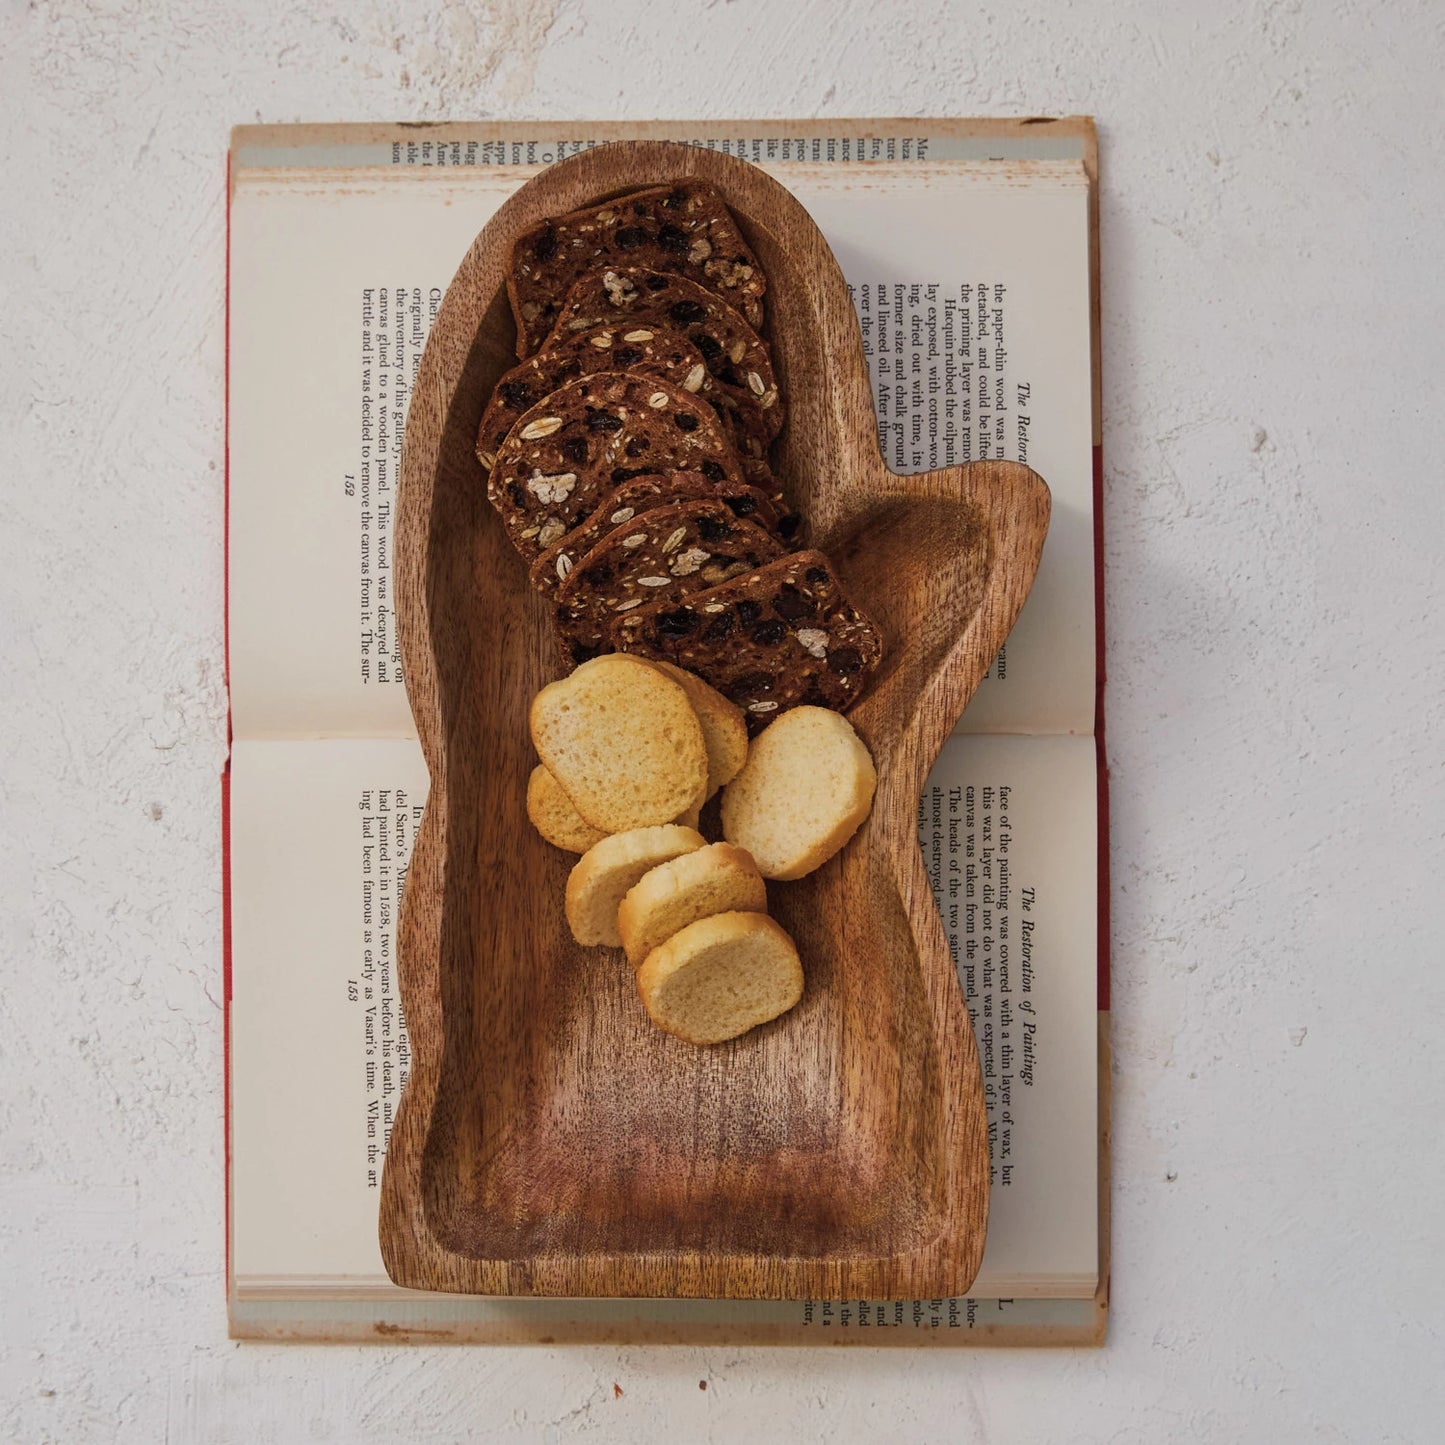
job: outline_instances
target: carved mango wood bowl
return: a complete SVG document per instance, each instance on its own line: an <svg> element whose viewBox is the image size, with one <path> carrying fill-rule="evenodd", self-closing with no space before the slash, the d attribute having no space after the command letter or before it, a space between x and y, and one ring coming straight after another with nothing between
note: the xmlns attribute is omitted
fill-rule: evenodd
<svg viewBox="0 0 1445 1445"><path fill-rule="evenodd" d="M400 981L414 1060L385 1161L379 1235L391 1279L409 1288L501 1295L806 1298L938 1297L966 1293L983 1254L988 1198L986 1120L975 1041L916 838L917 800L939 750L1011 628L1034 577L1049 518L1048 488L1025 466L989 461L905 478L881 460L867 369L850 294L825 240L793 195L759 169L702 148L636 141L601 148L549 168L512 195L477 238L446 294L421 362L406 430L398 523L399 621L407 688L431 778L430 798L406 882L399 948ZM769 278L766 329L790 418L773 452L775 469L851 594L884 631L885 663L850 716L878 764L873 814L841 853L804 881L769 885L769 908L797 942L807 975L803 1000L784 1017L723 1046L695 1048L650 1025L621 952L578 947L562 914L570 857L542 841L526 819L527 703L559 670L548 614L489 504L473 447L481 412L498 376L516 361L503 275L513 237L540 219L687 174L709 181L726 198Z"/></svg>

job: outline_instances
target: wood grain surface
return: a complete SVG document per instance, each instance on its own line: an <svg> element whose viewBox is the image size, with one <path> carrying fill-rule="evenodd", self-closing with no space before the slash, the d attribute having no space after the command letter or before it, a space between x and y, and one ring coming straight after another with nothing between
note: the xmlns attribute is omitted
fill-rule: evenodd
<svg viewBox="0 0 1445 1445"><path fill-rule="evenodd" d="M792 195L757 169L712 151L652 141L607 146L550 168L516 192L480 234L448 290L424 352L407 422L398 526L399 620L408 692L433 785L405 887L398 963L413 1061L386 1158L379 1228L389 1275L403 1287L492 1294L797 1298L923 1298L965 1295L983 1254L988 1194L986 1122L975 1042L916 839L918 798L936 754L1013 624L1035 574L1049 515L1048 488L1026 467L996 461L903 478L879 456L868 375L851 297L825 240ZM568 935L561 900L572 858L542 842L526 820L527 701L558 672L547 613L488 503L472 442L493 381L515 358L502 277L512 236L541 218L679 175L701 175L723 192L770 278L767 329L790 417L774 465L856 600L884 629L886 661L851 718L875 755L879 785L871 818L838 857L804 881L769 885L770 910L797 940L808 980L802 1002L782 1018L727 1045L695 1049L649 1025L621 951L579 948Z"/></svg>

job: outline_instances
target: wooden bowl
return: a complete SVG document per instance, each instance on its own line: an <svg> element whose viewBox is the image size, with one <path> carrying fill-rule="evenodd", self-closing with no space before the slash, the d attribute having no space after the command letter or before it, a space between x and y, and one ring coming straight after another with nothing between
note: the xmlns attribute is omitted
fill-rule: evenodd
<svg viewBox="0 0 1445 1445"><path fill-rule="evenodd" d="M939 749L1005 638L1033 581L1049 515L1048 488L1025 466L989 462L903 478L882 463L859 328L843 276L820 232L787 189L746 163L696 147L638 141L608 146L551 167L521 188L484 228L453 279L425 348L407 422L398 523L399 623L408 693L431 776L431 794L406 882L399 947L400 981L413 1058L385 1163L379 1231L387 1271L403 1287L503 1295L896 1298L962 1295L973 1280L984 1247L989 1175L985 1111L974 1038L916 838L918 798ZM650 1025L621 952L576 946L562 914L570 857L540 840L525 816L529 698L559 673L546 610L490 506L472 444L493 382L516 358L502 276L513 236L542 218L683 175L701 176L724 195L770 278L767 326L790 420L774 451L775 468L856 600L885 632L886 661L851 719L874 753L879 780L872 816L838 857L803 881L769 885L770 909L797 941L807 975L803 1001L780 1019L722 1047L693 1048Z"/></svg>

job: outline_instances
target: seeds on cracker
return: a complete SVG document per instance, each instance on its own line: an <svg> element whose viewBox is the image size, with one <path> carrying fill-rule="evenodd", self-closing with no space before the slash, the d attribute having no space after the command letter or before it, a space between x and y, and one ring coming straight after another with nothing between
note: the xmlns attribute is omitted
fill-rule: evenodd
<svg viewBox="0 0 1445 1445"><path fill-rule="evenodd" d="M545 505L557 504L566 500L577 483L577 474L572 472L550 475L545 475L535 471L533 476L526 482L527 490Z"/></svg>
<svg viewBox="0 0 1445 1445"><path fill-rule="evenodd" d="M709 560L711 554L699 548L690 548L678 555L673 561L670 569L675 576L685 576L697 572L705 562Z"/></svg>
<svg viewBox="0 0 1445 1445"><path fill-rule="evenodd" d="M614 271L606 271L603 276L603 284L612 303L619 307L626 304L636 295L636 286L628 279L620 276Z"/></svg>

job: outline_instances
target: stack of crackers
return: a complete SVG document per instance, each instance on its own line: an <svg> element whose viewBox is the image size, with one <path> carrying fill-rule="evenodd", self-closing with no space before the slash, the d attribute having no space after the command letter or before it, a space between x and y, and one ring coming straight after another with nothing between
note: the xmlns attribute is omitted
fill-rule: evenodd
<svg viewBox="0 0 1445 1445"><path fill-rule="evenodd" d="M767 277L718 192L695 180L680 180L543 222L516 238L507 279L521 363L498 381L481 421L476 452L488 475L488 493L536 588L550 602L565 666L617 651L674 663L701 677L739 707L753 733L794 705L847 709L860 695L883 657L879 631L847 596L826 555L804 548L806 529L769 464L769 450L783 428L786 410L764 336Z"/></svg>
<svg viewBox="0 0 1445 1445"><path fill-rule="evenodd" d="M787 413L765 336L767 279L739 224L713 188L687 178L544 221L516 238L507 277L521 363L500 378L484 410L476 443L491 501L552 615L566 677L533 700L529 724L541 762L528 783L528 815L549 843L582 855L567 884L566 915L579 943L622 948L635 968L641 1002L658 1025L694 1043L719 1043L788 1011L804 993L803 967L791 938L767 913L767 881L798 879L835 856L870 810L875 780L870 754L841 713L859 698L883 657L879 630L848 596L825 553L806 546L806 528L769 462Z"/></svg>

